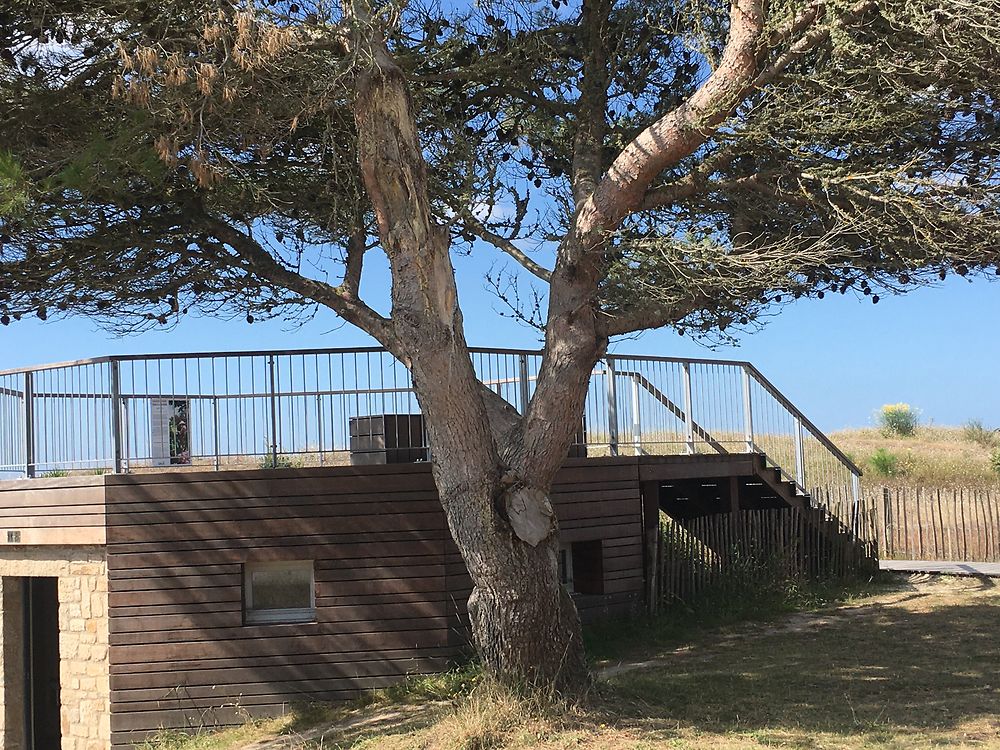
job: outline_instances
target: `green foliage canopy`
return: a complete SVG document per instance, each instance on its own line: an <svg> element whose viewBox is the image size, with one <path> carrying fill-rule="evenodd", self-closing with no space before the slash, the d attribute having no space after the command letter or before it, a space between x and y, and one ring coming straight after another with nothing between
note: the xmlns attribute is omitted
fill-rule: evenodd
<svg viewBox="0 0 1000 750"><path fill-rule="evenodd" d="M374 215L359 174L352 102L355 82L363 69L341 6L325 2L7 1L0 8L0 319L82 312L121 330L168 324L185 312L298 316L323 303L365 326L356 306L362 256L378 244ZM731 94L719 123L694 121L697 145L664 169L608 235L598 298L609 335L669 324L711 335L752 323L767 308L800 297L855 292L872 298L958 274L992 273L998 265L999 7L995 0L874 0L863 2L770 2L756 77ZM455 252L468 252L477 237L510 254L538 285L554 252L569 232L591 181L654 122L684 109L720 63L730 27L730 6L717 0L593 2L487 0L474 4L386 3L375 8L391 52L406 74L439 222L449 227ZM513 274L492 281L517 316L540 326L543 305L524 307ZM589 178L583 153L589 148L598 161Z"/></svg>

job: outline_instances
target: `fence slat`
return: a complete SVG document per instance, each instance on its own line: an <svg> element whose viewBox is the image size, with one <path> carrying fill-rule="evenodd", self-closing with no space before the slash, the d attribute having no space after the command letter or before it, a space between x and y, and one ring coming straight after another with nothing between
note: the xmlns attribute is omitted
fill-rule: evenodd
<svg viewBox="0 0 1000 750"><path fill-rule="evenodd" d="M826 506L814 509L778 509L744 510L677 521L662 515L656 554L659 572L656 588L663 608L675 603L688 603L715 590L731 591L760 585L776 577L800 579L843 577L870 573L874 568L877 543L857 533L828 511ZM859 523L858 529L871 529L866 523Z"/></svg>
<svg viewBox="0 0 1000 750"><path fill-rule="evenodd" d="M936 559L950 561L989 562L1000 560L1000 488L978 487L925 488L915 487L876 487L865 489L865 512L872 512L870 542L880 557L888 559Z"/></svg>

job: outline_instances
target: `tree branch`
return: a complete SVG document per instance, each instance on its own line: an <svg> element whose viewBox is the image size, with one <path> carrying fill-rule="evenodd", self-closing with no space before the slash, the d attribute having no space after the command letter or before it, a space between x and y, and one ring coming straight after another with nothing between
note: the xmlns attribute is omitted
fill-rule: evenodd
<svg viewBox="0 0 1000 750"><path fill-rule="evenodd" d="M394 354L402 351L390 320L382 316L358 298L349 285L336 287L301 275L286 268L271 256L256 240L225 222L207 215L202 220L203 226L221 241L233 249L248 265L254 273L270 282L283 286L307 299L311 299L331 309L344 319L368 333ZM360 278L360 263L357 270Z"/></svg>
<svg viewBox="0 0 1000 750"><path fill-rule="evenodd" d="M509 239L494 232L478 221L468 217L463 220L463 224L477 236L504 252L514 259L523 267L541 280L548 282L551 278L551 271L537 263L521 250Z"/></svg>
<svg viewBox="0 0 1000 750"><path fill-rule="evenodd" d="M344 278L340 286L344 293L353 298L358 299L359 290L363 267L364 256L367 250L367 233L362 229L358 229L350 235L347 241Z"/></svg>
<svg viewBox="0 0 1000 750"><path fill-rule="evenodd" d="M764 41L765 14L763 0L734 0L731 7L729 38L719 66L687 101L648 127L621 151L594 192L590 211L597 215L580 217L606 229L614 229L626 215L640 206L644 195L652 182L663 170L690 155L707 140L744 99L757 75L759 54Z"/></svg>
<svg viewBox="0 0 1000 750"><path fill-rule="evenodd" d="M576 133L573 145L572 181L574 196L577 206L581 205L595 190L603 170L603 151L606 132L606 112L608 100L609 77L604 34L612 3L607 0L583 0L581 15L581 33L586 39L586 51L576 115Z"/></svg>
<svg viewBox="0 0 1000 750"><path fill-rule="evenodd" d="M709 179L711 175L726 168L733 162L735 155L731 149L727 148L715 154L705 162L695 167L687 174L679 180L648 190L644 197L641 209L652 209L665 207L677 201L696 196L702 194L711 184Z"/></svg>

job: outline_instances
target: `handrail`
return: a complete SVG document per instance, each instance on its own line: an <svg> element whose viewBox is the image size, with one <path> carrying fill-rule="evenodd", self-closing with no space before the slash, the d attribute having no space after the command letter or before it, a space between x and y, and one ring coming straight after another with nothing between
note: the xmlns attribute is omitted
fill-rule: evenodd
<svg viewBox="0 0 1000 750"><path fill-rule="evenodd" d="M746 362L744 366L751 372L759 384L763 387L778 401L796 417L809 432L835 456L855 475L859 477L863 476L862 470L845 454L810 420L791 402L752 364Z"/></svg>
<svg viewBox="0 0 1000 750"><path fill-rule="evenodd" d="M379 347L274 349L104 356L0 371L0 474L28 475L63 470L128 470L186 462L243 465L261 455L276 465L280 456L307 456L311 461L345 460L354 419L382 414L419 413L409 373L390 353ZM748 361L608 354L593 372L578 444L583 450L614 455L621 449L641 453L714 450L759 452L806 494L833 483L842 488L861 475L860 469ZM520 410L529 404L544 352L534 349L471 347L470 352L480 380ZM174 432L184 429L180 448Z"/></svg>
<svg viewBox="0 0 1000 750"><path fill-rule="evenodd" d="M266 356L276 357L324 354L389 354L384 348L376 346L362 347L345 347L250 350L225 350L107 355L0 370L0 376L14 375L86 365L105 364L116 362L167 360L229 357L239 357L244 358ZM641 359L653 362L745 366L754 367L749 361L724 359L676 357L653 355L635 355L609 354L605 359ZM485 347L469 347L470 354L491 354L540 356L545 352L541 349L499 348Z"/></svg>
<svg viewBox="0 0 1000 750"><path fill-rule="evenodd" d="M617 371L617 375L630 378L646 391L674 415L680 419L686 419L686 413L640 373L627 371ZM726 454L731 453L726 448L698 423L692 420L692 432L720 454Z"/></svg>

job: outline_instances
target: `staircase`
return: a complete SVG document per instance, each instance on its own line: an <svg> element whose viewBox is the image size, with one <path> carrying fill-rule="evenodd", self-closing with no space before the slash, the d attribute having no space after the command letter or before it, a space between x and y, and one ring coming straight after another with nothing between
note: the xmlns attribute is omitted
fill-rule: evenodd
<svg viewBox="0 0 1000 750"><path fill-rule="evenodd" d="M810 508L810 498L793 482L785 478L780 469L768 465L763 454L698 455L699 475L665 480L659 484L659 507L672 518L680 521L702 516L739 510L757 510L783 508Z"/></svg>

